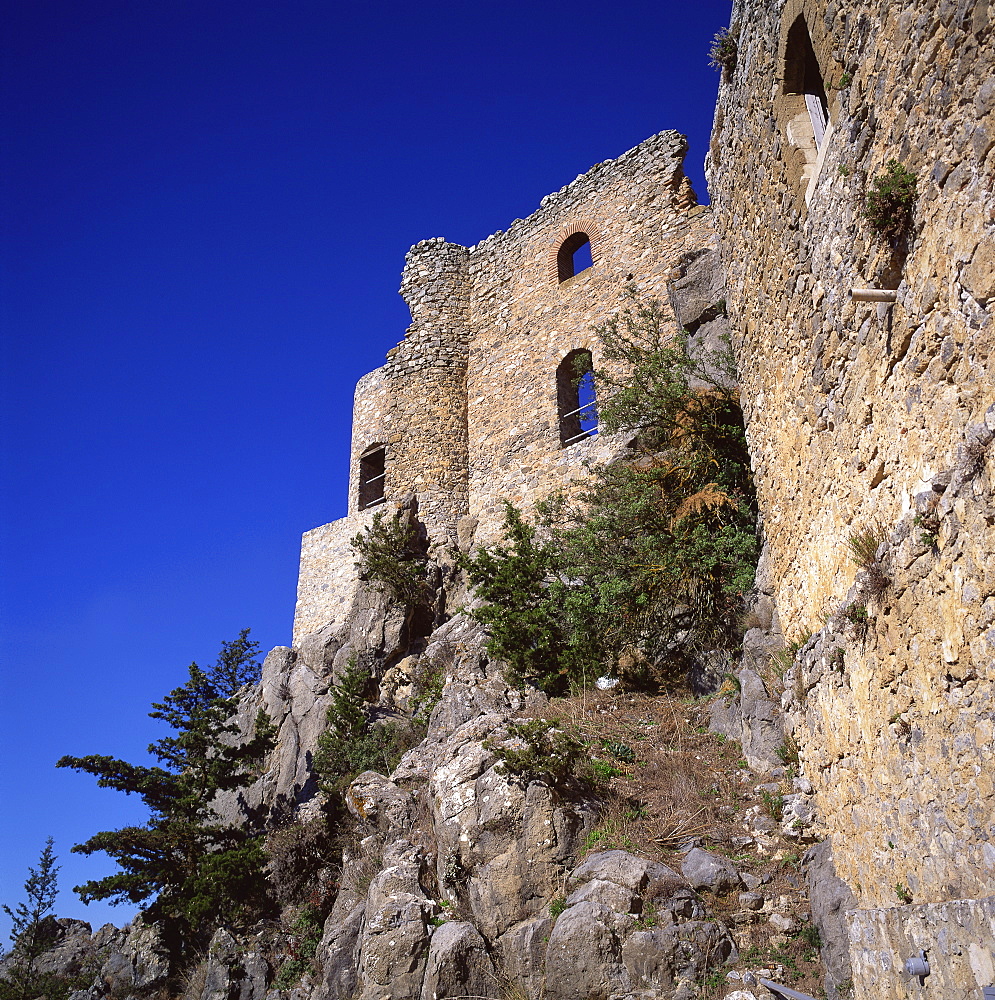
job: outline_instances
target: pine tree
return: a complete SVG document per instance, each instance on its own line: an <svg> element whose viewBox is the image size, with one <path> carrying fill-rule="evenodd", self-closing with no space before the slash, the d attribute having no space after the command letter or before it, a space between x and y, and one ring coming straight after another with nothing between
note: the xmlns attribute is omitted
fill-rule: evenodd
<svg viewBox="0 0 995 1000"><path fill-rule="evenodd" d="M0 991L0 996L14 998L36 996L38 984L35 969L36 960L51 944L51 920L45 919L53 909L58 892L58 875L59 867L56 863L53 838L49 837L41 854L37 868L29 868L28 877L23 886L28 900L12 908L5 904L1 907L12 921L11 933L13 964L8 969Z"/></svg>
<svg viewBox="0 0 995 1000"><path fill-rule="evenodd" d="M98 833L71 850L88 855L102 850L113 858L121 869L116 873L74 888L84 902L108 898L111 902L152 903L144 911L145 920L160 925L174 958L181 959L188 948L201 942L219 925L257 916L267 907L261 838L252 831L223 822L211 808L217 793L248 787L258 778L257 766L274 745L274 728L265 712L258 712L252 737L241 742L234 718L242 685L258 676L257 644L249 640L245 629L234 642L224 644L217 664L208 672L192 662L187 683L153 704L150 717L165 721L175 733L151 744L148 750L163 766L135 765L110 756L62 757L56 764L95 775L98 785L140 795L152 814L146 824Z"/></svg>

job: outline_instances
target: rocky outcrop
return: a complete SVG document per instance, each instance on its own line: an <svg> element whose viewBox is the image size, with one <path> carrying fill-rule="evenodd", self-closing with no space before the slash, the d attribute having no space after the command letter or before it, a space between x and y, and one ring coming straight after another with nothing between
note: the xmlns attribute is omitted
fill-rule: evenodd
<svg viewBox="0 0 995 1000"><path fill-rule="evenodd" d="M75 1000L94 1000L110 995L117 997L140 996L165 987L170 969L169 959L165 946L154 928L146 925L139 917L122 929L108 923L93 933L90 923L79 920L47 917L43 925L43 936L52 942L51 947L35 960L34 967L39 975L52 974L72 982L85 983L87 987L72 994ZM4 977L18 962L16 949L0 960L0 977Z"/></svg>

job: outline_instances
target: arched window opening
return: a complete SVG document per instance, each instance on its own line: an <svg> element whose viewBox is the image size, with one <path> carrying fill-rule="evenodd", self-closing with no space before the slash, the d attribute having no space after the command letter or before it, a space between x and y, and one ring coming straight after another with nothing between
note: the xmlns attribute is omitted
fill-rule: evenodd
<svg viewBox="0 0 995 1000"><path fill-rule="evenodd" d="M578 232L568 237L560 246L557 256L557 269L558 279L560 284L584 270L593 266L593 261L590 238L586 233Z"/></svg>
<svg viewBox="0 0 995 1000"><path fill-rule="evenodd" d="M566 355L558 366L556 375L560 438L561 446L566 447L598 433L598 418L591 352L585 349L577 349Z"/></svg>
<svg viewBox="0 0 995 1000"><path fill-rule="evenodd" d="M374 445L361 455L359 462L359 474L358 505L360 511L384 502L385 496L386 454L385 447L381 445Z"/></svg>
<svg viewBox="0 0 995 1000"><path fill-rule="evenodd" d="M785 52L784 93L804 95L805 111L812 129L814 145L817 150L823 143L829 120L827 95L821 70L804 17L800 14L789 28Z"/></svg>

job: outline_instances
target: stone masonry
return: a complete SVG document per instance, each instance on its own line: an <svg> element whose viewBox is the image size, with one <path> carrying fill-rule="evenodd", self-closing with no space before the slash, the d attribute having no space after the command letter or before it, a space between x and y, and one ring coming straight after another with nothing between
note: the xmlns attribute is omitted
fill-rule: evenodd
<svg viewBox="0 0 995 1000"><path fill-rule="evenodd" d="M386 452L385 505L389 511L407 495L417 496L418 515L435 544L456 544L457 527L478 540L493 538L502 521L504 500L526 507L582 474L584 460L609 458L614 444L597 435L564 447L560 443L556 374L558 365L573 349L589 349L596 367L603 364L595 328L623 307L628 287L666 303L681 301L677 285L691 262L716 251L709 211L699 205L681 166L687 147L683 135L662 131L613 161L602 162L543 200L538 211L469 249L435 238L414 245L407 255L400 288L413 316L405 337L388 355L386 365L360 379L355 396L348 516L308 532L303 540L294 641L327 625L343 623L357 582L348 540L370 522L376 508L359 509L360 458L380 445ZM560 282L556 261L561 245L577 232L589 236L594 265ZM714 303L690 301L680 318L685 325Z"/></svg>
<svg viewBox="0 0 995 1000"><path fill-rule="evenodd" d="M731 25L738 38L738 65L722 76L707 169L728 284L729 310L741 372L743 403L765 529L770 586L785 635L804 645L786 677L785 703L839 873L858 901L849 919L854 981L858 997L895 998L912 995L901 975L904 960L924 948L935 971L916 986L915 996L974 997L993 984L995 865L993 810L995 691L995 506L993 495L995 242L995 63L989 4L954 0L931 3L857 0L736 0ZM863 216L867 190L892 159L916 174L917 195L907 236L890 240L875 234ZM820 86L828 120L821 144L814 137ZM877 558L855 558L850 540L864 534ZM860 301L853 289L875 289L883 302Z"/></svg>
<svg viewBox="0 0 995 1000"><path fill-rule="evenodd" d="M413 316L406 337L356 389L349 516L305 534L294 640L345 620L356 582L347 540L374 516L359 505L359 460L375 446L386 455L385 504L389 510L413 493L431 541L440 546L494 538L505 499L526 506L582 473L584 459L610 457L617 444L596 436L561 447L555 372L570 351L585 348L602 364L595 328L623 306L627 286L664 301L686 326L714 302L700 301L687 315L675 293L696 257L721 253L727 300L764 531L759 587L775 605L781 631L797 648L782 699L815 818L849 909L839 924L849 936L848 966L857 998L975 997L995 982L995 830L992 823L995 765L995 375L991 369L995 332L995 39L986 0L734 0L731 26L738 58L722 75L707 165L713 208L698 207L683 172L684 138L663 132L544 198L537 212L469 249L437 239L417 244L408 254L401 289ZM867 193L893 159L916 176L917 192L905 232L882 237L864 215ZM562 281L556 253L579 232L589 236L594 266ZM903 962L925 950L933 971L921 980L902 977ZM827 985L845 995L845 970Z"/></svg>

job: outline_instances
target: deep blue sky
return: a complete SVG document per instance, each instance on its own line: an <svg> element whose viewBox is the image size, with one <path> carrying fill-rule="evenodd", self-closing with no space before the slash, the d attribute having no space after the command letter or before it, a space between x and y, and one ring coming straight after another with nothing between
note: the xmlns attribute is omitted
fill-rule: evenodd
<svg viewBox="0 0 995 1000"><path fill-rule="evenodd" d="M438 235L469 245L537 209L541 197L664 128L689 134L688 174L705 201L702 167L719 76L706 64L710 38L729 21L730 0L632 2L374 3L238 0L15 0L7 9L2 82L2 551L2 690L0 694L0 902L19 902L26 871L51 833L63 867L59 913L101 923L130 917L125 908L82 907L70 887L111 871L105 859L71 856L71 844L143 816L138 803L52 764L61 754L107 753L137 762L162 725L145 717L151 702L184 681L188 662L212 663L221 642L248 625L265 649L290 642L300 533L343 514L353 384L401 338L409 317L397 290L404 254L413 242Z"/></svg>

